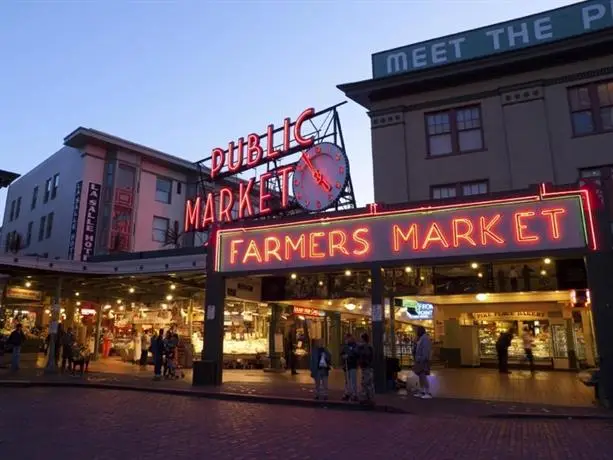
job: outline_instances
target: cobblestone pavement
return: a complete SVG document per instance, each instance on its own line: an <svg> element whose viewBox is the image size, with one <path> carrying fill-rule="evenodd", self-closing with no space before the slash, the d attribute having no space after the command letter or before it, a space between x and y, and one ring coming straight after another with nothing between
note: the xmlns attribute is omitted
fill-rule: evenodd
<svg viewBox="0 0 613 460"><path fill-rule="evenodd" d="M362 459L427 458L439 460L477 459L498 460L526 458L535 459L610 459L613 448L613 424L601 421L565 421L475 420L471 423L451 418L420 418L408 415L342 412L225 402L142 393L67 389L4 389L0 390L0 449L3 458L37 459L84 458L99 460L135 458L179 460L197 458L220 460Z"/></svg>

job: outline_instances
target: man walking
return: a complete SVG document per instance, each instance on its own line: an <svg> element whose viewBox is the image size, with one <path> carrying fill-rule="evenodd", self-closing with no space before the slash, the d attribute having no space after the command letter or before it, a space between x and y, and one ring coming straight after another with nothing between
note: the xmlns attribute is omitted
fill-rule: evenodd
<svg viewBox="0 0 613 460"><path fill-rule="evenodd" d="M25 339L25 335L23 332L21 324L17 324L15 328L11 333L8 339L7 343L12 349L11 370L15 371L19 370L20 366L20 359L21 347Z"/></svg>
<svg viewBox="0 0 613 460"><path fill-rule="evenodd" d="M352 335L348 333L345 337L345 343L342 350L341 356L345 378L345 393L343 397L344 402L349 400L358 401L357 384L358 350L356 342Z"/></svg>
<svg viewBox="0 0 613 460"><path fill-rule="evenodd" d="M364 404L374 404L374 397L375 393L374 386L374 371L373 367L374 355L374 351L372 346L369 342L369 337L367 333L362 333L361 338L362 342L358 349L358 363L361 370L362 402Z"/></svg>
<svg viewBox="0 0 613 460"><path fill-rule="evenodd" d="M73 346L75 343L75 338L71 328L68 328L66 332L62 335L61 339L62 355L61 370L63 373L66 369L67 364L69 371L72 371L72 360Z"/></svg>
<svg viewBox="0 0 613 460"><path fill-rule="evenodd" d="M414 372L419 378L420 391L414 396L424 399L432 399L428 377L430 374L430 363L432 351L432 346L430 338L423 326L417 326L417 334L418 338L415 349L414 356L415 363L413 368Z"/></svg>
<svg viewBox="0 0 613 460"><path fill-rule="evenodd" d="M510 374L508 367L508 350L511 344L513 337L513 329L509 329L508 331L501 333L496 343L496 347L498 358L498 362L499 372L503 374Z"/></svg>

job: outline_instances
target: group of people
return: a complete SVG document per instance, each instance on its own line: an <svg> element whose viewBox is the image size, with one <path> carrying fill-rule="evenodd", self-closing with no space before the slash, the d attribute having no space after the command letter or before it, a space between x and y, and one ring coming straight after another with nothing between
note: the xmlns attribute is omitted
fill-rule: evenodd
<svg viewBox="0 0 613 460"><path fill-rule="evenodd" d="M503 331L498 338L496 344L496 348L498 359L498 368L500 373L505 374L511 374L508 367L509 351L515 332L515 331L512 327L506 331ZM525 326L522 336L522 340L524 351L524 362L528 362L531 373L535 371L534 357L533 352L534 337L529 328Z"/></svg>
<svg viewBox="0 0 613 460"><path fill-rule="evenodd" d="M361 340L359 344L351 334L347 334L341 353L341 360L345 377L345 393L342 400L349 401L359 401L364 404L373 404L375 393L374 388L373 369L374 351L368 335L365 333L361 335ZM332 360L331 352L319 341L313 348L310 365L311 375L315 382L315 398L319 400L328 400L328 381ZM359 368L361 372L361 395L358 394L357 373Z"/></svg>
<svg viewBox="0 0 613 460"><path fill-rule="evenodd" d="M177 379L183 376L179 371L178 358L179 335L171 330L165 332L164 329L160 329L158 334L154 332L151 338L150 345L148 349L152 353L154 366L154 380L161 380L163 378ZM146 364L146 355L145 362ZM141 361L142 364L142 356Z"/></svg>

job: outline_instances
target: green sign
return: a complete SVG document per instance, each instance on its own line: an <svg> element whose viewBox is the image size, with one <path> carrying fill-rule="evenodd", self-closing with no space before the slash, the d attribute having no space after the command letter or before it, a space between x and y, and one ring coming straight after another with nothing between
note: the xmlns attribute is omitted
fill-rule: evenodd
<svg viewBox="0 0 613 460"><path fill-rule="evenodd" d="M377 53L372 56L373 78L379 78L401 73L406 73L473 59L552 42L613 27L613 0L588 0L579 3L534 15L449 36Z"/></svg>

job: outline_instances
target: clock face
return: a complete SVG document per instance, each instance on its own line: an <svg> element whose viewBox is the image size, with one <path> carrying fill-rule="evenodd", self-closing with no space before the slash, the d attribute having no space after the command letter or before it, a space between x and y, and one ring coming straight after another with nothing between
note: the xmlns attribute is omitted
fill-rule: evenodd
<svg viewBox="0 0 613 460"><path fill-rule="evenodd" d="M345 152L335 144L325 142L313 146L303 153L295 168L292 180L294 197L300 206L307 211L322 211L333 205L346 187L349 176L349 164Z"/></svg>

